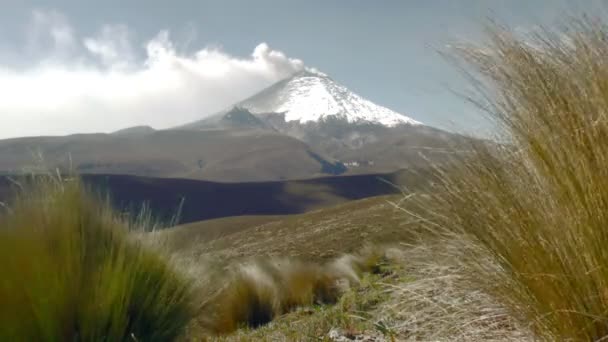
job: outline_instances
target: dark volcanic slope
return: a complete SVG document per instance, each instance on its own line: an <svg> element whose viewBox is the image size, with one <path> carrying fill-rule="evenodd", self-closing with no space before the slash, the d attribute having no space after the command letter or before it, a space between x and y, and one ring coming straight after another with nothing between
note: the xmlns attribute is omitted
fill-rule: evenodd
<svg viewBox="0 0 608 342"><path fill-rule="evenodd" d="M300 213L345 202L351 200L398 192L396 188L381 179L404 183L411 187L420 183L420 177L412 173L401 174L345 176L322 178L298 181L239 183L219 183L184 179L154 178L119 175L83 175L84 182L97 188L110 193L115 206L123 210L137 211L146 202L155 216L168 221L176 212L183 200L180 223L185 223L223 217L246 215L279 215ZM12 184L4 177L0 177L0 201L6 201L7 189Z"/></svg>

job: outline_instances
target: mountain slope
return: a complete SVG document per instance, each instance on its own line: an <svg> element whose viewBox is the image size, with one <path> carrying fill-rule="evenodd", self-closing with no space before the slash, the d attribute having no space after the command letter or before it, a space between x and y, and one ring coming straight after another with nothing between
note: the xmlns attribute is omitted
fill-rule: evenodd
<svg viewBox="0 0 608 342"><path fill-rule="evenodd" d="M220 112L210 117L178 127L175 129L198 130L221 129L258 129L275 131L262 120L248 110L237 106L235 106L227 110Z"/></svg>
<svg viewBox="0 0 608 342"><path fill-rule="evenodd" d="M126 174L159 177L177 177L235 182L250 181L268 181L286 179L296 179L340 173L340 165L325 158L302 142L284 135L269 131L231 129L199 131L175 130L136 132L126 131L120 134L89 134L60 137L43 137L0 140L0 173L16 173L42 167L49 169L59 168L66 169L71 168L81 173ZM36 159L39 154L43 160L42 164Z"/></svg>

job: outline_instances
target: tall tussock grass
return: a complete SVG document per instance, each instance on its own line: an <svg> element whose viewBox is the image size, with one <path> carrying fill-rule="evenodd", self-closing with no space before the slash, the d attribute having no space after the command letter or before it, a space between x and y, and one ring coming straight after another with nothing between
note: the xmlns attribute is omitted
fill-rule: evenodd
<svg viewBox="0 0 608 342"><path fill-rule="evenodd" d="M438 170L442 179L430 193L430 201L423 201L424 219L431 229L467 237L470 251L462 262L473 267L473 281L489 290L518 318L542 340L602 340L608 336L608 27L597 20L585 17L571 19L559 29L541 29L525 37L496 26L489 28L487 45L461 47L459 52L474 70L471 74L483 96L477 102L504 131L505 146L474 142L473 153Z"/></svg>
<svg viewBox="0 0 608 342"><path fill-rule="evenodd" d="M0 341L169 341L178 337L194 313L190 306L190 285L157 251L147 248L128 234L127 225L110 207L86 191L78 180L64 181L51 177L41 177L35 179L22 190L0 215L0 324Z"/></svg>

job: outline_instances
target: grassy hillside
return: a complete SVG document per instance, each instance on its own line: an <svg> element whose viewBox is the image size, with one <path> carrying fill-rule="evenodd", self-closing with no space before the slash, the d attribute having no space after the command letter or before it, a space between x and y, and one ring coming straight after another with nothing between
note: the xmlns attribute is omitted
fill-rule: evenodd
<svg viewBox="0 0 608 342"><path fill-rule="evenodd" d="M470 286L456 254L447 255L443 245L417 245L388 249L383 254L378 271L363 274L355 286L349 287L334 305L315 305L290 312L275 318L272 323L255 329L245 327L229 335L208 337L210 341L329 341L477 341L534 341L533 335L513 318L505 307L500 305L493 297Z"/></svg>
<svg viewBox="0 0 608 342"><path fill-rule="evenodd" d="M127 236L134 246L163 243L171 257L169 263L174 271L192 281L192 296L188 303L194 310L182 337L191 340L245 341L278 340L307 341L314 338L335 341L355 338L376 340L429 339L438 340L458 336L464 339L495 338L521 340L523 331L493 299L465 286L458 262L463 258L445 251L446 245L427 248L419 244L420 222L393 204L402 202L401 194L363 199L298 215L274 216L234 217L198 222L150 234L135 233ZM29 250L9 239L11 246L6 252L21 256L33 266L45 266L47 258L29 258ZM55 210L76 207L44 199ZM40 208L35 201L26 201L34 206L25 218L32 219ZM98 293L102 299L114 292L108 287L101 287ZM109 282L121 279L116 273L107 273ZM152 293L145 303L156 303L158 294ZM396 247L368 248L371 243ZM48 283L49 273L36 273ZM15 321L7 320L7 326L20 326ZM41 239L40 243L53 243L54 239ZM128 320L117 315L117 324ZM477 317L474 312L483 312L487 316ZM93 218L104 212L95 209ZM16 283L6 294L14 293ZM79 211L70 210L71 214L79 216ZM151 329L144 333L162 333ZM109 270L123 270L112 265ZM59 288L69 288L67 281ZM10 209L22 213L17 206ZM414 245L401 246L404 241ZM12 312L12 304L5 307Z"/></svg>
<svg viewBox="0 0 608 342"><path fill-rule="evenodd" d="M407 229L411 224L406 215L392 204L400 199L399 195L375 197L356 201L299 215L248 217L237 217L197 222L169 229L163 232L171 249L179 254L215 258L226 261L243 258L259 256L272 256L295 257L305 260L321 260L333 258L345 253L354 252L365 244L406 241L415 235Z"/></svg>
<svg viewBox="0 0 608 342"><path fill-rule="evenodd" d="M457 237L449 241L435 238L427 232L421 222L404 211L416 208L401 202L403 196L393 195L364 199L299 215L255 217L253 222L250 217L237 217L199 222L177 227L157 233L153 238L165 241L180 263L190 269L198 270L203 264L207 273L210 268L221 274L231 274L232 270L259 270L273 279L284 271L273 270L276 262L288 269L297 262L312 263L329 267L349 264L349 255L378 255L377 259L372 259L373 272L359 274L356 282L351 284L334 304L323 304L306 305L273 317L272 323L255 328L244 326L230 334L217 336L204 328L214 324L202 319L202 327L191 328L188 335L194 339L205 336L214 341L251 341L268 340L307 341L311 340L344 341L358 339L374 341L429 340L460 340L473 341L486 340L519 341L532 340L531 333L514 318L506 307L490 294L471 284L469 270L461 264L470 250L469 242ZM258 289L261 300L270 289L261 283L245 281L247 288ZM395 208L396 203L402 203L402 208ZM371 243L381 247L368 248ZM494 265L486 257L487 265ZM223 312L220 308L210 312Z"/></svg>
<svg viewBox="0 0 608 342"><path fill-rule="evenodd" d="M106 203L99 201L74 179L62 180L48 175L22 182L16 198L0 211L1 250L7 271L0 286L1 309L0 338L8 340L151 340L173 340L179 336L196 339L231 333L247 324L252 327L263 325L286 314L315 306L332 307L368 274L381 273L382 253L373 249L359 250L364 243L390 240L393 244L403 230L398 224L403 215L388 202L399 197L373 198L296 216L232 218L214 220L153 233L142 233L146 221L126 221ZM325 239L331 229L333 239ZM354 254L340 258L346 251ZM239 228L226 231L232 224ZM206 255L202 249L211 250Z"/></svg>

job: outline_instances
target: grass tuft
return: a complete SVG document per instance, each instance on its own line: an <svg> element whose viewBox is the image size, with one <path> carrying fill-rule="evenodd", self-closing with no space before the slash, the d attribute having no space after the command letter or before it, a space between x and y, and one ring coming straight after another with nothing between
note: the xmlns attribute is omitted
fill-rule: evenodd
<svg viewBox="0 0 608 342"><path fill-rule="evenodd" d="M225 334L233 332L240 328L256 328L269 323L277 317L304 307L337 303L341 295L354 284L358 284L364 272L372 272L376 267L372 262L383 258L378 255L380 249L368 248L361 256L345 256L327 264L307 263L295 260L261 260L237 266L224 282L225 286L214 295L205 311L204 317L214 316L213 320L201 321L205 330L218 334Z"/></svg>
<svg viewBox="0 0 608 342"><path fill-rule="evenodd" d="M571 20L560 29L552 30L544 29L524 37L502 28L488 29L488 45L462 47L460 51L467 62L476 69L471 74L482 91L483 101L477 101L505 132L506 147L482 143L474 144L471 155L441 170L442 181L429 192L431 201L423 201L426 222L433 231L443 227L448 234L463 235L472 243L462 262L472 268L473 281L498 298L516 318L529 325L540 340L603 340L608 334L608 150L608 27L599 21L585 17Z"/></svg>
<svg viewBox="0 0 608 342"><path fill-rule="evenodd" d="M279 311L279 304L278 300L279 292L274 280L269 274L258 265L253 264L244 266L235 271L234 273L228 280L227 286L221 290L213 306L213 310L217 316L212 325L212 330L218 334L223 334L231 332L239 328L246 327L255 328L268 323L275 317Z"/></svg>
<svg viewBox="0 0 608 342"><path fill-rule="evenodd" d="M43 340L48 341L72 340L103 341L139 340L144 341L165 341L175 339L194 315L190 307L190 285L157 252L147 248L128 234L126 225L107 205L88 194L77 180L64 181L50 177L37 177L21 191L0 216L0 258L2 262L2 277L0 284L0 340L7 341Z"/></svg>
<svg viewBox="0 0 608 342"><path fill-rule="evenodd" d="M314 264L295 261L296 262L281 262L278 266L278 273L277 282L281 291L281 312L287 312L302 306L309 306L315 304L325 304L334 303L339 295L336 283L338 278L332 275L324 268Z"/></svg>

